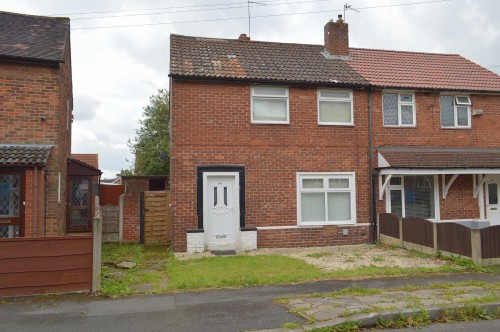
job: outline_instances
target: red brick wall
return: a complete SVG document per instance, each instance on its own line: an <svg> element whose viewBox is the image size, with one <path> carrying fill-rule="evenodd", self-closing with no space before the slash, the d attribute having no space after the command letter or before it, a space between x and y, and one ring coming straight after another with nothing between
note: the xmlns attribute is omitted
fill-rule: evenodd
<svg viewBox="0 0 500 332"><path fill-rule="evenodd" d="M72 110L72 94L69 34L68 36L65 61L58 67L38 66L25 64L5 63L0 63L0 109L4 115L0 119L0 142L5 143L32 144L53 144L46 169L47 185L46 235L59 235L64 234L66 214L66 159L71 150L71 120L68 129L67 122L72 113L67 111L67 100ZM61 202L58 201L59 173L61 173ZM33 221L31 214L26 214L26 225L32 225ZM46 118L45 122L40 120L42 116ZM39 191L39 195L44 195L43 191Z"/></svg>
<svg viewBox="0 0 500 332"><path fill-rule="evenodd" d="M122 179L122 183L125 187L125 192L123 212L123 242L139 242L140 238L140 193L149 189L149 179L131 178L129 179Z"/></svg>
<svg viewBox="0 0 500 332"><path fill-rule="evenodd" d="M197 228L196 195L196 165L244 165L246 180L246 227L265 226L297 226L296 189L296 172L356 172L357 220L360 224L369 222L369 208L368 135L367 94L363 91L354 91L354 117L356 126L318 126L317 121L317 88L289 87L290 105L290 125L272 125L250 124L250 84L190 83L175 81L171 85L172 101L171 189L173 221L172 237L174 251L186 251L186 230ZM272 243L272 233L278 238L282 232L295 232L305 240L312 230L303 228L292 231L272 231L258 232L269 239L260 244ZM340 240L335 235L315 240L302 241L303 245L333 244ZM352 239L352 242L359 243L359 239Z"/></svg>
<svg viewBox="0 0 500 332"><path fill-rule="evenodd" d="M416 108L416 128L383 127L382 96L381 91L374 91L372 101L373 109L374 147L381 146L465 147L486 148L500 148L500 140L492 138L498 136L498 123L500 123L500 96L484 95L471 95L471 100L473 104L473 109L484 109L484 115L478 116L472 116L471 129L442 129L440 119L439 92L415 92ZM440 199L439 199L441 219L452 219L479 218L479 209L477 199L473 198L472 187L472 175L460 175L452 185L445 200L442 199L442 180L440 174L438 184ZM386 212L385 194L383 202L377 199L377 213ZM446 180L450 179L452 175L447 175ZM377 194L378 192L378 180L377 182ZM376 151L374 157L376 161Z"/></svg>

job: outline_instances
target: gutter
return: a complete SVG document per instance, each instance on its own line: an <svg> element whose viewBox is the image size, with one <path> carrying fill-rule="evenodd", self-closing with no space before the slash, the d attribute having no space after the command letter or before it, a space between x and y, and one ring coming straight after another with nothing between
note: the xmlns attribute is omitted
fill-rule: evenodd
<svg viewBox="0 0 500 332"><path fill-rule="evenodd" d="M53 67L59 67L60 64L65 62L64 60L60 60L40 59L27 57L13 56L4 55L0 55L0 61L6 62L17 63L48 66Z"/></svg>

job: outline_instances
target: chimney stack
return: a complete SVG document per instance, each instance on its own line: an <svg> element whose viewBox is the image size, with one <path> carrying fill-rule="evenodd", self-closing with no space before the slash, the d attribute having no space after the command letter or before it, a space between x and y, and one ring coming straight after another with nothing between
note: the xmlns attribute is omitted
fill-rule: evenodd
<svg viewBox="0 0 500 332"><path fill-rule="evenodd" d="M237 38L241 41L250 41L250 37L245 34L240 34L239 38Z"/></svg>
<svg viewBox="0 0 500 332"><path fill-rule="evenodd" d="M324 30L324 42L325 54L329 57L340 58L349 56L349 43L348 28L348 24L343 21L342 15L338 15L338 20L334 23L332 19L325 25Z"/></svg>

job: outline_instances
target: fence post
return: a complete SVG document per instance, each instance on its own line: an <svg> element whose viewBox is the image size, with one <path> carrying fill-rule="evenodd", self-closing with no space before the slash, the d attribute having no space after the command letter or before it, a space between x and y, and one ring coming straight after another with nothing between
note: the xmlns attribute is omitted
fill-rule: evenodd
<svg viewBox="0 0 500 332"><path fill-rule="evenodd" d="M377 218L376 232L377 238L377 243L380 243L380 217L379 219L380 214L377 214L376 218Z"/></svg>
<svg viewBox="0 0 500 332"><path fill-rule="evenodd" d="M482 265L482 260L481 239L481 234L479 229L471 229L471 256L474 263L478 265Z"/></svg>
<svg viewBox="0 0 500 332"><path fill-rule="evenodd" d="M102 218L100 208L98 204L100 199L96 196L96 208L94 220L93 225L93 256L92 279L92 287L91 291L94 293L100 290L101 286L101 260L102 238Z"/></svg>
<svg viewBox="0 0 500 332"><path fill-rule="evenodd" d="M123 242L123 226L124 208L124 202L125 194L123 194L119 196L119 243L122 244Z"/></svg>
<svg viewBox="0 0 500 332"><path fill-rule="evenodd" d="M437 255L439 251L438 240L438 230L437 223L435 222L433 222L433 241L434 253Z"/></svg>
<svg viewBox="0 0 500 332"><path fill-rule="evenodd" d="M398 219L399 223L399 232L400 246L403 247L404 247L403 234L403 218L399 217Z"/></svg>

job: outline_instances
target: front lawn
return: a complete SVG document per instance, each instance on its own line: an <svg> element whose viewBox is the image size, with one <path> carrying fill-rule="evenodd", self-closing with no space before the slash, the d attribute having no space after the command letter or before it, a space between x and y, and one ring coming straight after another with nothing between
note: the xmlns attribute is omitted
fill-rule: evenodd
<svg viewBox="0 0 500 332"><path fill-rule="evenodd" d="M262 254L251 253L234 256L216 256L182 259L177 259L167 246L156 246L104 244L102 250L103 254L102 285L101 294L105 296L118 297L132 294L155 293L212 288L256 286L292 283L333 279L358 279L372 277L381 277L401 275L420 275L432 273L445 273L454 272L477 271L478 267L462 260L449 260L438 266L428 267L375 266L380 263L373 259L370 264L348 269L333 269L326 270L298 258L290 257L282 251L277 254L267 251ZM327 259L332 256L327 255L324 250L318 248L317 253L309 253L307 257L314 259ZM134 269L118 269L114 265L123 261L128 261L138 264ZM406 255L408 262L415 259L414 252L408 251ZM368 250L377 250L377 255L380 255L380 247L370 246ZM391 253L392 248L385 248L387 258ZM431 256L426 256L429 261L436 260ZM356 259L355 254L347 260ZM480 268L484 271L491 270ZM361 260L363 255L359 255Z"/></svg>

